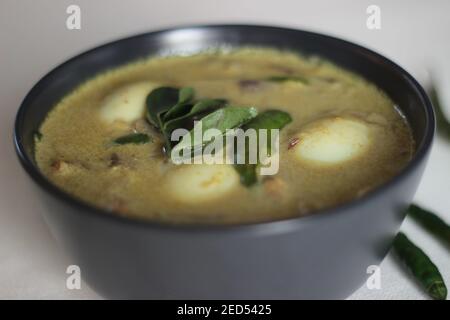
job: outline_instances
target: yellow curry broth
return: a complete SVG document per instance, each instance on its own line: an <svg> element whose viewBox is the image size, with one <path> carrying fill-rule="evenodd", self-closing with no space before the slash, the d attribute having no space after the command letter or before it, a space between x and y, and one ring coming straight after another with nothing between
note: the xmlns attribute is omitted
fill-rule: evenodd
<svg viewBox="0 0 450 320"><path fill-rule="evenodd" d="M193 56L154 58L131 64L108 72L88 81L62 100L50 113L40 129L43 138L36 144L36 159L41 170L51 181L70 193L90 203L122 215L176 222L189 222L228 223L262 221L297 216L340 204L360 196L389 179L401 170L411 158L414 147L409 127L390 99L373 85L351 73L318 58L304 58L291 53L262 49L243 49L231 52L204 53ZM258 184L250 188L238 184L229 192L212 200L186 204L175 197L163 187L167 175L178 168L161 154L161 136L142 119L132 123L117 121L108 124L99 117L99 110L105 97L124 85L141 81L152 81L161 85L194 87L197 97L224 98L236 105L254 107L259 111L275 108L289 113L294 120L282 130L280 136L280 168L277 175L261 178ZM343 117L364 122L370 130L370 145L365 152L354 159L338 164L325 166L299 161L289 145L307 125L328 117ZM112 145L111 140L134 130L146 132L153 138L153 142L145 144ZM308 80L307 84L295 81L280 82L250 81L281 75L300 75Z"/></svg>

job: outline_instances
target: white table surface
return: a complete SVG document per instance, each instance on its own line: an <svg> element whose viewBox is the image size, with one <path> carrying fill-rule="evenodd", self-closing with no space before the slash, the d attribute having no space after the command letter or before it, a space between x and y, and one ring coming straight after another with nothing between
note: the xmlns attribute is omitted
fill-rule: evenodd
<svg viewBox="0 0 450 320"><path fill-rule="evenodd" d="M190 1L170 0L131 1L43 0L1 0L0 5L0 258L0 298L13 299L96 299L100 297L83 283L81 290L67 290L65 284L67 266L73 263L58 247L50 235L39 213L45 209L30 188L30 181L18 164L13 150L12 137L13 120L21 100L34 83L50 69L73 55L99 44L128 35L179 24L220 23L256 23L282 25L308 29L334 35L362 44L387 56L402 65L421 81L427 81L426 68L435 68L442 87L450 85L450 43L448 39L450 28L450 1L372 0L319 1L279 0L275 1L249 0L194 0ZM416 202L435 210L450 223L450 171L450 144L438 138L435 143L427 169L415 198ZM351 295L349 299L427 299L425 294L394 261L391 254L381 264L381 290L370 290L364 286ZM409 220L401 228L427 252L443 273L446 283L450 285L450 266L449 251ZM71 3L81 6L81 30L66 30L66 9ZM366 29L366 7L376 3L381 9L381 30ZM450 89L443 97L450 109Z"/></svg>

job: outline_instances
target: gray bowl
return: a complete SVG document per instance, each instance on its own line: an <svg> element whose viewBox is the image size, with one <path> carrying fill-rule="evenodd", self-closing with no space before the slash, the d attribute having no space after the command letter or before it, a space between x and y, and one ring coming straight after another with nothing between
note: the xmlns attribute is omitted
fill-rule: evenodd
<svg viewBox="0 0 450 320"><path fill-rule="evenodd" d="M388 251L392 241L404 218L404 210L411 201L420 181L433 139L435 122L432 106L423 89L407 72L381 55L360 46L332 37L304 31L264 26L230 25L212 25L177 28L148 33L124 39L98 47L73 58L54 69L36 84L25 98L17 114L14 136L15 147L20 161L48 205L45 219L57 240L81 268L83 278L95 291L108 298L195 299L286 299L345 298L364 283L368 276L367 266L379 264ZM417 146L414 158L401 173L380 187L361 198L344 205L309 216L265 223L225 226L200 225L181 226L129 219L114 215L76 199L51 183L39 171L33 157L33 134L55 103L77 86L98 73L149 55L168 53L193 52L223 45L232 46L265 46L319 55L359 74L383 89L405 114L412 127Z"/></svg>

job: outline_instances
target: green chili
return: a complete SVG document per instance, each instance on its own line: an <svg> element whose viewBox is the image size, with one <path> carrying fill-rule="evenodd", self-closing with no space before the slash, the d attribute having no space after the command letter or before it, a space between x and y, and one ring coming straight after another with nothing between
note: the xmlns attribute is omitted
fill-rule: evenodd
<svg viewBox="0 0 450 320"><path fill-rule="evenodd" d="M405 264L417 280L431 297L438 300L445 300L447 296L447 289L440 273L438 269L425 253L408 239L404 234L400 232L397 235L394 241L393 246L398 256Z"/></svg>
<svg viewBox="0 0 450 320"><path fill-rule="evenodd" d="M420 207L416 205L412 204L408 209L408 215L411 217L433 235L438 238L442 241L448 246L450 246L450 226L444 221L439 217L433 213Z"/></svg>
<svg viewBox="0 0 450 320"><path fill-rule="evenodd" d="M439 95L435 86L431 85L428 91L430 98L435 110L437 126L437 130L448 139L450 139L450 123L449 121L446 117L444 110L439 98Z"/></svg>

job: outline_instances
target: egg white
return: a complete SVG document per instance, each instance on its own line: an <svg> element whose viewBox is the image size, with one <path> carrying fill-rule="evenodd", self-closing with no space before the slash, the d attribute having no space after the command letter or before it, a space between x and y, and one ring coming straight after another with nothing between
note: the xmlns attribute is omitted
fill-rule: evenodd
<svg viewBox="0 0 450 320"><path fill-rule="evenodd" d="M356 119L340 117L333 117L319 120L312 123L296 135L299 141L293 148L296 156L299 160L305 161L316 164L327 165L339 164L356 158L364 153L368 148L370 144L370 127L365 122Z"/></svg>
<svg viewBox="0 0 450 320"><path fill-rule="evenodd" d="M121 121L129 123L137 120L145 116L145 101L148 94L154 89L160 85L150 82L138 82L121 87L109 95L104 99L100 108L100 116L104 121L108 122Z"/></svg>
<svg viewBox="0 0 450 320"><path fill-rule="evenodd" d="M239 185L239 177L231 165L219 164L183 164L169 172L165 181L165 186L167 190L173 197L181 202L188 204L193 204L217 199L227 194Z"/></svg>

